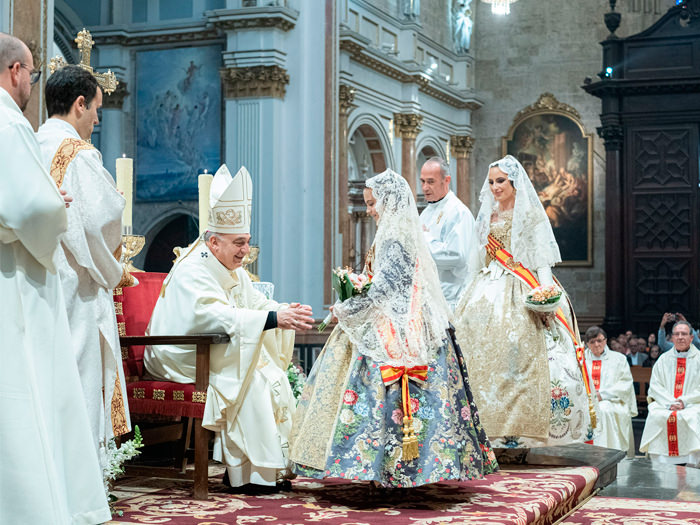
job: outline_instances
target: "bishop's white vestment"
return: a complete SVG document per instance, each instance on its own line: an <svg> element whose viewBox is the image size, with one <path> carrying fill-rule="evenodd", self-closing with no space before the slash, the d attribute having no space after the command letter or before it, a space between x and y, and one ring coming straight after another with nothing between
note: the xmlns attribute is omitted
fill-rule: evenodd
<svg viewBox="0 0 700 525"><path fill-rule="evenodd" d="M442 290L448 303L453 312L463 291L469 283L469 275L477 270L478 261L476 241L474 234L474 217L470 211L452 191L448 191L444 198L434 203L429 203L420 215L420 219L423 226L425 238L437 267Z"/></svg>
<svg viewBox="0 0 700 525"><path fill-rule="evenodd" d="M700 464L700 351L692 344L687 352L678 352L674 347L661 355L653 367L648 394L648 398L653 400L648 407L648 415L641 440L640 451L649 453L653 459L670 463L689 463ZM681 399L684 405L682 410L670 411L669 406Z"/></svg>
<svg viewBox="0 0 700 525"><path fill-rule="evenodd" d="M591 390L597 392L601 398L596 408L597 423L593 441L594 445L626 451L629 457L633 457L635 453L635 447L632 423L632 417L637 415L636 397L631 372L625 356L620 353L611 351L607 346L599 358L593 354L590 349L586 349L585 357Z"/></svg>
<svg viewBox="0 0 700 525"><path fill-rule="evenodd" d="M281 471L288 468L288 438L296 404L286 373L293 351L294 331L275 329L263 331L269 311L276 311L285 306L268 299L254 288L246 272L241 268L231 271L221 264L202 241L198 241L172 269L166 281L163 294L156 303L148 331L149 335L168 335L210 333L227 333L231 339L228 344L212 345L210 353L210 382L207 392L203 426L216 433L214 458L226 464L232 487L247 484L274 485ZM195 346L163 346L146 347L144 363L148 371L157 378L184 383L193 383L195 379Z"/></svg>
<svg viewBox="0 0 700 525"><path fill-rule="evenodd" d="M62 236L57 262L65 299L73 342L90 423L101 464L105 467L107 441L113 437L125 434L130 430L126 389L112 289L119 284L124 269L114 255L121 245L121 221L125 200L117 190L111 176L103 166L100 152L88 143L82 140L73 126L67 122L56 118L49 118L39 129L37 135L44 165L59 187L65 190L74 199L67 211L68 229Z"/></svg>
<svg viewBox="0 0 700 525"><path fill-rule="evenodd" d="M39 148L31 126L7 91L0 87L0 148L4 165L0 173L0 330L2 336L0 356L0 523L53 524L89 524L102 523L111 519L97 456L91 440L90 428L71 340L63 295L53 258L59 246L59 237L68 227L63 199L56 186L42 165Z"/></svg>

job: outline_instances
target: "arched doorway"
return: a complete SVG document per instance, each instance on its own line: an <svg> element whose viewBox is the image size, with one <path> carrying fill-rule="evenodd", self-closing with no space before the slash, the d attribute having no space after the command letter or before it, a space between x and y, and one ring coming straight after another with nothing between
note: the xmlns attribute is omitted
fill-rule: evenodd
<svg viewBox="0 0 700 525"><path fill-rule="evenodd" d="M195 221L190 215L184 214L178 214L171 218L158 232L149 244L144 263L144 270L148 272L160 272L167 273L171 268L175 256L172 250L176 247L184 247L188 245L199 236L198 226Z"/></svg>
<svg viewBox="0 0 700 525"><path fill-rule="evenodd" d="M349 264L357 270L361 270L367 253L370 247L376 231L376 227L372 218L367 215L363 194L363 190L367 179L387 169L387 161L382 142L376 130L369 124L362 124L357 128L349 139L348 158L348 171L349 215L350 225L348 229L349 237L346 245L349 249Z"/></svg>

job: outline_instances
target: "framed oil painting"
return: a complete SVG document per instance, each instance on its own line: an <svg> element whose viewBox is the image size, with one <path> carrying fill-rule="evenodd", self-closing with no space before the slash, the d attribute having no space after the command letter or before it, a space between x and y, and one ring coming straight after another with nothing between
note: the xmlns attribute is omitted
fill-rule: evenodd
<svg viewBox="0 0 700 525"><path fill-rule="evenodd" d="M206 169L213 173L219 168L221 157L221 86L220 82L221 46L213 45L169 49L140 51L136 53L136 106L137 110L136 137L136 199L141 201L197 200L197 175Z"/></svg>
<svg viewBox="0 0 700 525"><path fill-rule="evenodd" d="M552 94L545 93L531 106L522 111L516 116L507 136L503 138L503 153L512 155L519 160L527 172L537 192L541 202L550 220L562 257L562 266L592 266L592 223L593 135L586 133L580 121L580 116L574 108L557 101Z"/></svg>

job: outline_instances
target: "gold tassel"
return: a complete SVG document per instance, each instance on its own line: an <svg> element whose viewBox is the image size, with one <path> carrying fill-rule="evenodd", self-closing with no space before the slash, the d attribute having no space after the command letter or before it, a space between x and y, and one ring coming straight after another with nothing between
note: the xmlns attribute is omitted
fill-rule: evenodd
<svg viewBox="0 0 700 525"><path fill-rule="evenodd" d="M403 417L403 433L402 460L409 461L418 458L419 456L417 439L414 432L413 421L406 416Z"/></svg>
<svg viewBox="0 0 700 525"><path fill-rule="evenodd" d="M589 394L589 410L591 422L591 428L596 428L597 424L597 417L594 405L592 395L594 394Z"/></svg>

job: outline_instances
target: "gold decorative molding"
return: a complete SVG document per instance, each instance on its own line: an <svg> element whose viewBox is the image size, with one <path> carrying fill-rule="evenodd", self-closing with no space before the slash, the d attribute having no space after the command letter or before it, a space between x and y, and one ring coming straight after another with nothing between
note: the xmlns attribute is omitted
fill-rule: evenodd
<svg viewBox="0 0 700 525"><path fill-rule="evenodd" d="M339 101L339 110L341 114L347 114L357 105L353 104L356 89L342 83L339 87L339 91L338 95Z"/></svg>
<svg viewBox="0 0 700 525"><path fill-rule="evenodd" d="M466 135L452 135L450 138L450 143L452 156L456 158L464 158L468 159L470 157L475 141L473 137Z"/></svg>
<svg viewBox="0 0 700 525"><path fill-rule="evenodd" d="M122 31L109 34L99 34L93 36L94 42L99 45L110 45L137 46L159 44L171 44L186 43L196 41L218 40L223 41L223 35L214 27L202 27L175 33L132 34Z"/></svg>
<svg viewBox="0 0 700 525"><path fill-rule="evenodd" d="M514 119L514 121L519 121L528 116L535 113L540 113L544 111L549 112L557 112L572 117L576 120L580 120L580 114L576 109L569 105L558 101L552 93L544 92L535 103L519 112Z"/></svg>
<svg viewBox="0 0 700 525"><path fill-rule="evenodd" d="M243 18L219 20L214 20L213 24L217 29L225 31L228 30L235 30L261 28L275 28L286 32L294 28L295 22L281 16L273 17L259 17Z"/></svg>
<svg viewBox="0 0 700 525"><path fill-rule="evenodd" d="M103 97L103 102L102 109L122 109L124 100L130 93L127 88L127 83L123 81L119 81L116 88L114 92L107 96Z"/></svg>
<svg viewBox="0 0 700 525"><path fill-rule="evenodd" d="M225 98L264 97L284 98L290 78L286 70L276 65L271 66L259 66L235 68L224 68L220 70L224 91Z"/></svg>
<svg viewBox="0 0 700 525"><path fill-rule="evenodd" d="M420 132L423 119L421 115L410 113L394 113L394 127L396 136L402 139L415 139Z"/></svg>

